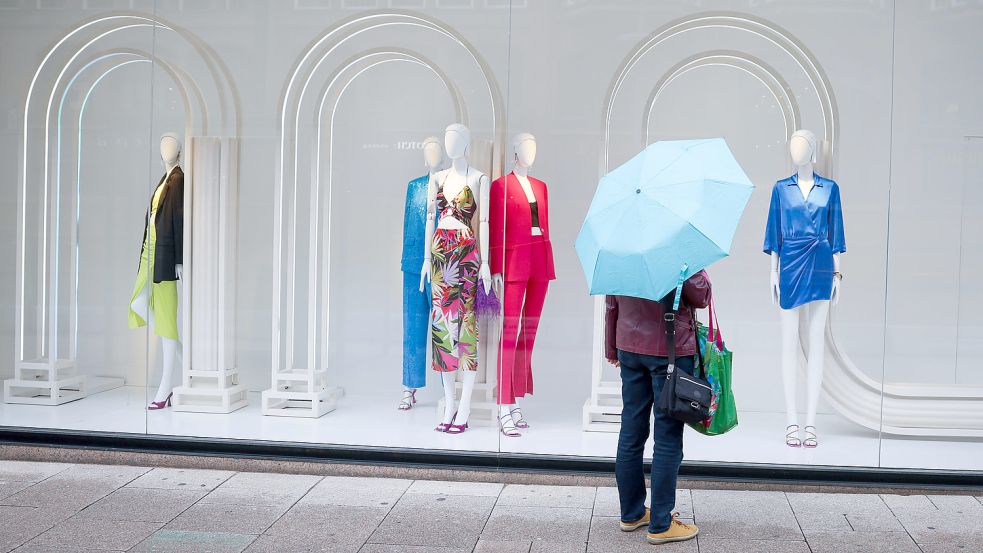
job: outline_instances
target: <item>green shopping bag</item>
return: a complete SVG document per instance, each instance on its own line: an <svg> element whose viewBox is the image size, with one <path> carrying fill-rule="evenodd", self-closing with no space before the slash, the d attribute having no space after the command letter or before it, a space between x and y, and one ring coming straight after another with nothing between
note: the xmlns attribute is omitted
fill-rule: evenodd
<svg viewBox="0 0 983 553"><path fill-rule="evenodd" d="M711 436L723 434L737 426L738 422L737 410L732 388L732 352L727 350L719 331L719 324L716 319L711 299L709 314L710 328L698 322L697 335L698 343L703 359L702 367L696 367L698 374L709 381L712 389L711 396L710 416L703 421L689 424L693 429L703 434Z"/></svg>

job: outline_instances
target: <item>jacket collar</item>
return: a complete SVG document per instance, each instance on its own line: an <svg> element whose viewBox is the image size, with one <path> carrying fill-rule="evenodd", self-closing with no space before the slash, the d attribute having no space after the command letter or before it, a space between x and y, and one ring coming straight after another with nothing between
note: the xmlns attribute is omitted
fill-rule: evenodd
<svg viewBox="0 0 983 553"><path fill-rule="evenodd" d="M820 175L814 171L814 186L823 187L825 179ZM788 180L788 185L790 186L798 184L798 173L796 172L791 175Z"/></svg>

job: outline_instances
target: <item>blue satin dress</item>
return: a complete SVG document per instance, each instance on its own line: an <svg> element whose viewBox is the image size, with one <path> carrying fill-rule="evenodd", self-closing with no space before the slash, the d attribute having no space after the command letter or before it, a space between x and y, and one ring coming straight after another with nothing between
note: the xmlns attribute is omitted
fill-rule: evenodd
<svg viewBox="0 0 983 553"><path fill-rule="evenodd" d="M423 292L419 291L421 271L424 261L427 201L427 191L429 179L428 174L408 182L405 205L401 267L403 274L403 385L408 388L423 388L426 383L426 349L429 343L429 317L431 305L431 296L428 284Z"/></svg>
<svg viewBox="0 0 983 553"><path fill-rule="evenodd" d="M814 174L814 185L807 198L803 197L797 181L797 174L788 178L780 180L773 187L770 208L766 228L763 249L766 254L779 253L779 267L780 305L782 309L790 309L814 301L831 299L834 268L833 255L846 251L839 187L835 181Z"/></svg>

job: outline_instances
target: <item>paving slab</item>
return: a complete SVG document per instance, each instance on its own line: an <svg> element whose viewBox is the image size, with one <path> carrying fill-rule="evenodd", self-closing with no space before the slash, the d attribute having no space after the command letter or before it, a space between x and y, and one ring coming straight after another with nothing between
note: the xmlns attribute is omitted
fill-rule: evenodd
<svg viewBox="0 0 983 553"><path fill-rule="evenodd" d="M152 534L161 527L163 523L93 519L84 519L73 517L56 525L33 540L33 544L41 545L68 546L97 549L107 549L126 550L134 546Z"/></svg>
<svg viewBox="0 0 983 553"><path fill-rule="evenodd" d="M699 536L699 553L811 553L808 544L804 541L749 540L745 539L716 539Z"/></svg>
<svg viewBox="0 0 983 553"><path fill-rule="evenodd" d="M491 540L540 541L580 544L587 542L590 528L591 516L591 509L553 507L534 507L507 505L497 505L492 512L481 534L482 538Z"/></svg>
<svg viewBox="0 0 983 553"><path fill-rule="evenodd" d="M289 506L295 503L315 485L322 479L318 476L260 473L237 473L217 487L200 501L207 503L269 505L282 505Z"/></svg>
<svg viewBox="0 0 983 553"><path fill-rule="evenodd" d="M309 505L298 505L293 507L273 524L265 533L275 537L288 539L302 537L306 545L312 547L318 543L333 543L360 547L376 529L390 511L386 507L360 507L325 505L321 504Z"/></svg>
<svg viewBox="0 0 983 553"><path fill-rule="evenodd" d="M360 543L347 543L334 541L328 542L321 540L314 539L308 536L282 536L260 535L245 549L245 553L358 553L362 546Z"/></svg>
<svg viewBox="0 0 983 553"><path fill-rule="evenodd" d="M646 529L642 528L632 532L624 532L620 530L619 523L620 517L592 517L589 539L587 546L588 553L607 553L611 552L638 553L652 553L654 547L646 541ZM698 553L699 549L696 539L682 542L660 545L657 551L670 553L677 552Z"/></svg>
<svg viewBox="0 0 983 553"><path fill-rule="evenodd" d="M390 507L398 501L413 482L409 480L381 478L341 477L325 477L301 499L300 504L320 504L367 507Z"/></svg>
<svg viewBox="0 0 983 553"><path fill-rule="evenodd" d="M480 538L475 547L472 553L530 553L531 542L527 541L514 541L492 540Z"/></svg>
<svg viewBox="0 0 983 553"><path fill-rule="evenodd" d="M2 504L2 500L35 484L35 482L29 481L5 480L0 479L0 504Z"/></svg>
<svg viewBox="0 0 983 553"><path fill-rule="evenodd" d="M791 541L803 540L802 532L784 493L766 491L692 490L695 519L701 530L701 536L712 538L751 539Z"/></svg>
<svg viewBox="0 0 983 553"><path fill-rule="evenodd" d="M73 466L72 464L27 461L5 460L0 460L0 480L39 482L63 471Z"/></svg>
<svg viewBox="0 0 983 553"><path fill-rule="evenodd" d="M152 469L148 467L120 465L81 464L75 464L60 472L51 478L66 479L77 479L87 480L91 479L100 480L104 480L116 483L118 487L126 484Z"/></svg>
<svg viewBox="0 0 983 553"><path fill-rule="evenodd" d="M64 508L79 511L115 491L121 484L105 479L72 479L55 476L11 495L2 500L2 504L50 508Z"/></svg>
<svg viewBox="0 0 983 553"><path fill-rule="evenodd" d="M463 548L428 546L396 545L376 544L365 544L359 551L359 553L472 553L471 547Z"/></svg>
<svg viewBox="0 0 983 553"><path fill-rule="evenodd" d="M537 540L532 543L530 553L586 553L587 544L583 543L579 544L565 543L559 543L542 540Z"/></svg>
<svg viewBox="0 0 983 553"><path fill-rule="evenodd" d="M16 553L106 553L109 551L122 551L124 550L97 549L90 549L71 546L56 546L48 544L27 543L13 551Z"/></svg>
<svg viewBox="0 0 983 553"><path fill-rule="evenodd" d="M194 469L162 468L156 468L128 483L126 487L174 490L212 491L234 475L233 471Z"/></svg>
<svg viewBox="0 0 983 553"><path fill-rule="evenodd" d="M120 488L99 500L78 513L77 517L83 519L87 518L100 519L166 523L176 517L204 496L206 492L129 488Z"/></svg>
<svg viewBox="0 0 983 553"><path fill-rule="evenodd" d="M499 497L498 505L505 506L512 505L530 507L552 507L593 509L597 489L592 487L564 486L520 485L513 484L505 487Z"/></svg>
<svg viewBox="0 0 983 553"><path fill-rule="evenodd" d="M367 541L369 543L448 547L470 549L474 547L495 504L495 498L491 497L457 496L415 494L403 496Z"/></svg>
<svg viewBox="0 0 983 553"><path fill-rule="evenodd" d="M0 506L0 551L9 551L31 540L51 528L61 521L44 510L26 506ZM69 514L63 517L68 518Z"/></svg>
<svg viewBox="0 0 983 553"><path fill-rule="evenodd" d="M255 535L234 534L230 533L159 530L128 551L135 553L240 553L256 539Z"/></svg>
<svg viewBox="0 0 983 553"><path fill-rule="evenodd" d="M921 553L919 547L906 532L828 532L805 530L805 535L812 553Z"/></svg>
<svg viewBox="0 0 983 553"><path fill-rule="evenodd" d="M801 528L820 531L903 531L904 529L888 506L877 494L831 494L809 493L790 493L786 495Z"/></svg>
<svg viewBox="0 0 983 553"><path fill-rule="evenodd" d="M256 535L263 533L287 511L287 507L282 505L223 504L217 503L198 503L190 507L165 526L165 530Z"/></svg>
<svg viewBox="0 0 983 553"><path fill-rule="evenodd" d="M452 495L490 497L498 497L505 486L499 483L467 482L441 481L427 481L419 480L413 482L405 492L407 494Z"/></svg>

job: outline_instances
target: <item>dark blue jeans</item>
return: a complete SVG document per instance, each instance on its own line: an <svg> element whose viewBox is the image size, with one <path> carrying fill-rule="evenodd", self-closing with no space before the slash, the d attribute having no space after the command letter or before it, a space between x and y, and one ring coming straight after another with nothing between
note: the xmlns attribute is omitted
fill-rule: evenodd
<svg viewBox="0 0 983 553"><path fill-rule="evenodd" d="M625 522L636 521L644 516L646 492L643 465L643 451L649 435L650 418L654 411L654 447L651 480L651 521L648 530L653 533L663 532L669 528L675 500L678 469L683 457L683 423L653 409L663 389L667 374L668 359L618 350L618 356L621 366L623 408L615 471L621 506L621 520ZM678 357L676 367L691 375L694 368L694 357Z"/></svg>

